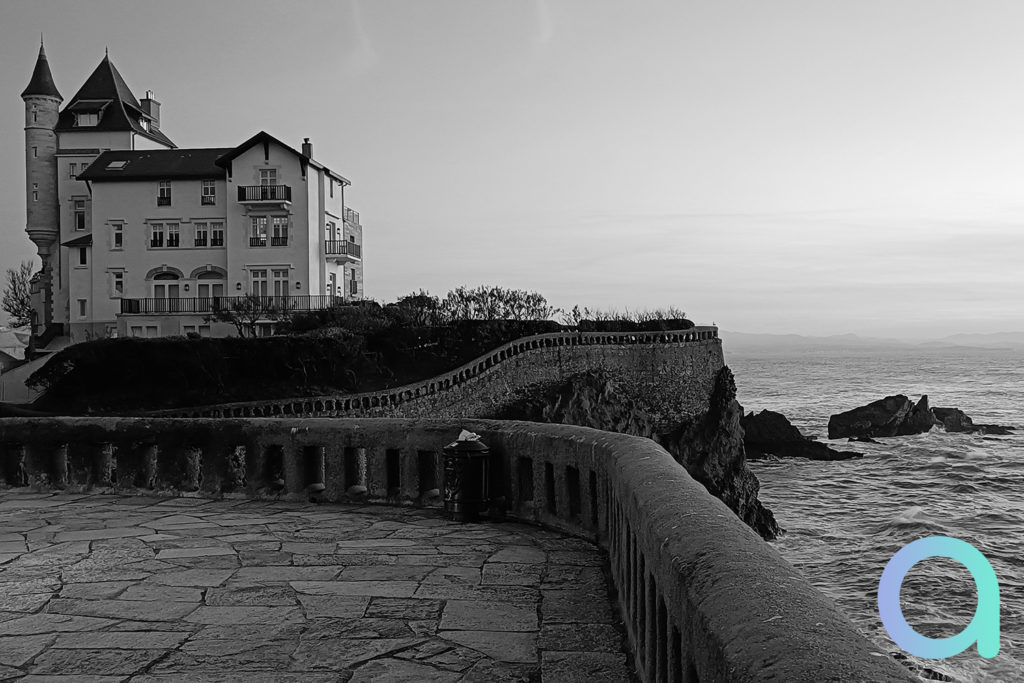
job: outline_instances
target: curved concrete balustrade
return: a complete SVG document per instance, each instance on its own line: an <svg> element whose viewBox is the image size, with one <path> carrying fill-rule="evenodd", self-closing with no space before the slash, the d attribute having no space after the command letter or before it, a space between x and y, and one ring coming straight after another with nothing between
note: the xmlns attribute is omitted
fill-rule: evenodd
<svg viewBox="0 0 1024 683"><path fill-rule="evenodd" d="M418 382L389 389L364 393L242 402L157 411L148 414L161 417L204 417L227 418L310 416L341 417L390 416L398 406L429 397L436 401L439 394L453 391L484 376L513 358L550 349L580 347L642 345L671 346L718 343L718 327L707 326L684 330L645 332L565 332L541 334L520 338L499 347L449 372Z"/></svg>
<svg viewBox="0 0 1024 683"><path fill-rule="evenodd" d="M607 550L618 602L642 680L680 683L783 681L789 683L839 681L887 682L915 680L909 673L866 640L836 607L679 466L669 454L650 440L571 426L512 422L375 419L315 419L183 420L142 418L12 418L0 420L0 473L7 485L118 490L235 497L319 498L330 501L371 501L436 506L444 483L440 450L464 428L478 432L492 449L492 519L510 516L594 539Z"/></svg>

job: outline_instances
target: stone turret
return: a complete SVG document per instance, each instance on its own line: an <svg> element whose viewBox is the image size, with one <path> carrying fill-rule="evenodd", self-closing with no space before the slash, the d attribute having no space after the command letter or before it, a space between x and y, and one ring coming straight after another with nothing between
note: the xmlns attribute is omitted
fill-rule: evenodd
<svg viewBox="0 0 1024 683"><path fill-rule="evenodd" d="M42 262L42 269L33 284L36 317L33 331L39 335L53 320L53 259L57 257L59 233L59 209L57 179L57 136L55 130L62 98L54 83L44 48L41 44L36 64L30 82L21 95L25 108L26 196L27 216L26 231L35 244Z"/></svg>

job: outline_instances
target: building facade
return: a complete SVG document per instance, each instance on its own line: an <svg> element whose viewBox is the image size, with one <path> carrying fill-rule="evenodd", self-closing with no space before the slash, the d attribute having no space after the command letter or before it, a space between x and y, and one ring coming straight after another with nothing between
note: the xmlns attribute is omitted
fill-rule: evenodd
<svg viewBox="0 0 1024 683"><path fill-rule="evenodd" d="M315 159L308 139L297 149L262 131L234 147L178 149L160 128L160 104L150 95L137 101L107 56L65 107L53 81L43 47L25 93L27 230L44 264L32 284L38 338L67 335L75 342L110 336L225 335L237 333L234 324L217 320L218 311L237 311L256 322L256 329L268 333L282 312L324 308L363 297L362 228L358 214L344 204L348 180Z"/></svg>

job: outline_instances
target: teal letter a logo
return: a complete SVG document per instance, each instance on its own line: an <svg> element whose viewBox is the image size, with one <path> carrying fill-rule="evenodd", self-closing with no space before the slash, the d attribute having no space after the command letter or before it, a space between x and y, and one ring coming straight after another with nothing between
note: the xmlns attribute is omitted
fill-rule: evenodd
<svg viewBox="0 0 1024 683"><path fill-rule="evenodd" d="M998 581L993 569L984 555L967 542L950 537L934 536L917 540L904 547L892 557L882 574L878 590L878 609L883 624L893 641L906 652L925 659L939 659L951 657L963 651L976 642L979 655L984 658L993 658L998 654L1000 633L1000 601ZM977 591L977 607L973 618L966 628L954 636L936 639L925 637L915 631L905 620L900 603L900 592L905 575L916 563L931 557L948 557L961 563L971 572Z"/></svg>

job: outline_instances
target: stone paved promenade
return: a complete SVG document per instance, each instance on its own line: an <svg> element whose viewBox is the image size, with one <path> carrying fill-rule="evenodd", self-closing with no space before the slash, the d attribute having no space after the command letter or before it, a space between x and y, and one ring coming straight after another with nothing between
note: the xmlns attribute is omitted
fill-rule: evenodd
<svg viewBox="0 0 1024 683"><path fill-rule="evenodd" d="M318 506L271 502L0 492L0 680L93 682L212 681L318 683L324 681L520 681L632 681L603 571L604 555L589 543L522 524L465 525L449 522L436 511L375 506Z"/></svg>

